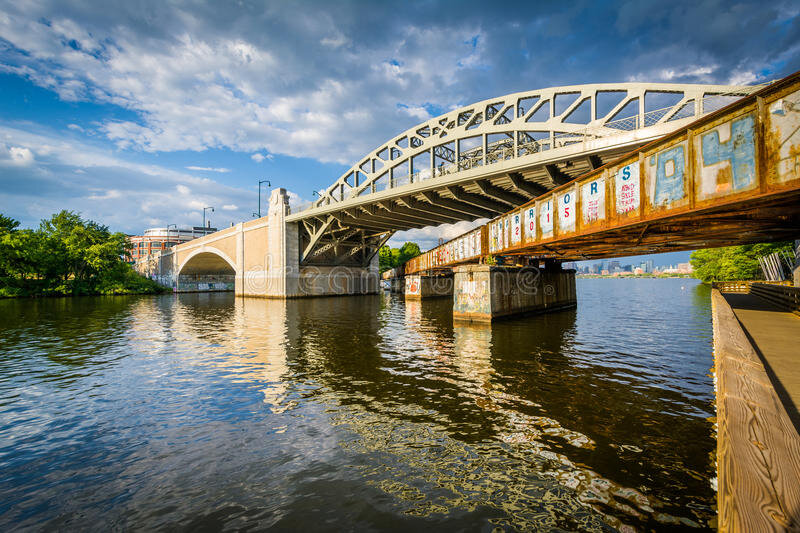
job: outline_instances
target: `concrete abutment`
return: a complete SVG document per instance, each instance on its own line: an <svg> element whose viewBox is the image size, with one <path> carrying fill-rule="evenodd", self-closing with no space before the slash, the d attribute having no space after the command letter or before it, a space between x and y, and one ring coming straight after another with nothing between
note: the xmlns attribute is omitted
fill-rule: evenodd
<svg viewBox="0 0 800 533"><path fill-rule="evenodd" d="M406 299L421 299L445 297L452 297L453 293L453 283L454 277L453 273L446 273L430 274L421 273L417 274L411 274L404 277L404 291Z"/></svg>
<svg viewBox="0 0 800 533"><path fill-rule="evenodd" d="M453 311L454 320L480 322L490 322L499 318L531 313L538 313L573 308L577 306L575 275L573 270L542 269L521 267L502 267L486 265L467 265L454 268Z"/></svg>

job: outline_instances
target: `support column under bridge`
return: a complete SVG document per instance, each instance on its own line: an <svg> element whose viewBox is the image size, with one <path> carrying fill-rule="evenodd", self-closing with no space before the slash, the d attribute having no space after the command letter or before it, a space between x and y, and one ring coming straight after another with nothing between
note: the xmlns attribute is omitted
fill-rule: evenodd
<svg viewBox="0 0 800 533"><path fill-rule="evenodd" d="M404 280L404 293L406 299L422 299L444 297L453 297L453 284L454 276L452 272L425 273L423 272L409 275L399 279Z"/></svg>
<svg viewBox="0 0 800 533"><path fill-rule="evenodd" d="M577 307L575 270L560 270L560 266L553 265L551 268L541 269L530 267L507 267L484 265L463 265L454 268L453 316L454 320L481 322L490 322L500 318L523 314L549 312Z"/></svg>

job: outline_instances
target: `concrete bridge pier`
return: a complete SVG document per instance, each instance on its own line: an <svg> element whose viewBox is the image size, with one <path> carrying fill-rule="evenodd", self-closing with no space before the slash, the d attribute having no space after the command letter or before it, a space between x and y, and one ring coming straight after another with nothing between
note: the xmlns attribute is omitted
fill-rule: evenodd
<svg viewBox="0 0 800 533"><path fill-rule="evenodd" d="M442 273L428 273L423 272L415 274L407 275L404 277L405 282L405 299L424 299L436 297L452 297L453 293L453 284L454 276L452 272Z"/></svg>
<svg viewBox="0 0 800 533"><path fill-rule="evenodd" d="M390 292L392 293L403 294L405 291L405 277L394 277L389 279L390 287Z"/></svg>
<svg viewBox="0 0 800 533"><path fill-rule="evenodd" d="M560 265L553 264L544 269L529 267L506 267L486 265L468 265L454 267L453 312L454 320L481 322L490 322L498 318L530 313L548 312L576 307L577 302L574 270L561 270Z"/></svg>

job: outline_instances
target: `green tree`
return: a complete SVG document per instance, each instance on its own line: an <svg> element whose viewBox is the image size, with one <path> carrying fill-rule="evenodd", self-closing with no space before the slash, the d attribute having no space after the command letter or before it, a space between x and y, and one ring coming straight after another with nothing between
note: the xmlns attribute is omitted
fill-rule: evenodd
<svg viewBox="0 0 800 533"><path fill-rule="evenodd" d="M6 233L13 231L19 226L20 222L14 219L1 214L0 215L0 235Z"/></svg>
<svg viewBox="0 0 800 533"><path fill-rule="evenodd" d="M90 220L83 220L79 214L69 211L62 211L41 222L38 230L19 230L17 221L0 214L0 295L8 296L50 294L84 294L138 292L160 292L160 288L134 271L125 261L130 251L129 241L123 233L111 233L107 227Z"/></svg>
<svg viewBox="0 0 800 533"><path fill-rule="evenodd" d="M383 245L379 251L379 267L381 272L401 265L410 259L422 254L418 244L411 242L406 242L399 248L392 248Z"/></svg>
<svg viewBox="0 0 800 533"><path fill-rule="evenodd" d="M776 252L784 252L793 253L792 243L786 242L779 242L775 243L765 243L718 248L698 250L693 252L690 259L695 277L705 282L718 281L734 281L759 279L763 278L758 258Z"/></svg>
<svg viewBox="0 0 800 533"><path fill-rule="evenodd" d="M385 245L379 249L379 269L381 273L394 267L392 252L392 250L389 246Z"/></svg>
<svg viewBox="0 0 800 533"><path fill-rule="evenodd" d="M418 256L422 253L417 243L409 242L405 242L401 247L399 251L399 264L402 264L414 257Z"/></svg>

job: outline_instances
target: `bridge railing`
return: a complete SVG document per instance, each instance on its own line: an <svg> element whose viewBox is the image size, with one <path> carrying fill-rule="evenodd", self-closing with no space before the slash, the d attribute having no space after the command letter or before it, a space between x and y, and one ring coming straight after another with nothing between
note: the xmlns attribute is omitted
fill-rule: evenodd
<svg viewBox="0 0 800 533"><path fill-rule="evenodd" d="M544 257L551 255L552 245L582 235L640 224L771 195L796 191L800 185L800 113L800 72L737 101L627 155L612 164L591 172L491 221L487 224L406 263L406 273L459 263L481 255L534 253ZM465 238L482 232L479 254L459 254Z"/></svg>

